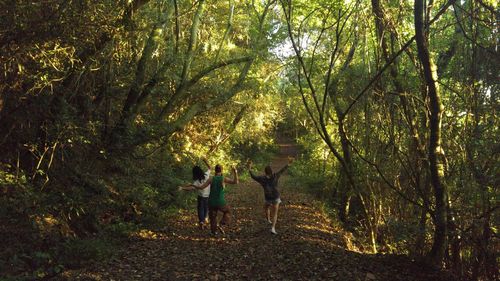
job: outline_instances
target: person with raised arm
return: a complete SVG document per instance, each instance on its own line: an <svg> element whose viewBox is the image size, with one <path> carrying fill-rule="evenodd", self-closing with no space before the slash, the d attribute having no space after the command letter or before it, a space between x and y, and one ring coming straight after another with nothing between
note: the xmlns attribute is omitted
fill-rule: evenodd
<svg viewBox="0 0 500 281"><path fill-rule="evenodd" d="M280 194L277 188L279 179L282 174L289 166L293 162L293 158L288 158L288 164L283 167L277 172L273 173L272 169L268 164L264 169L264 175L259 176L255 175L252 171L252 162L250 161L246 164L251 177L256 181L263 187L265 200L264 205L264 212L267 222L271 224L271 233L277 234L276 229L276 225L278 217L279 204L281 203Z"/></svg>
<svg viewBox="0 0 500 281"><path fill-rule="evenodd" d="M223 167L218 163L215 167L215 175L200 186L195 188L199 189L203 189L210 185L210 192L208 201L209 211L209 217L211 233L213 236L218 234L217 230L219 230L221 234L224 234L223 226L229 225L231 219L230 216L230 209L225 199L225 184L238 184L239 182L238 173L235 167L232 166L233 178L228 178L223 175ZM217 223L217 215L219 211L223 213L223 215L219 223Z"/></svg>
<svg viewBox="0 0 500 281"><path fill-rule="evenodd" d="M193 190L197 190L197 188L205 183L210 177L211 167L206 158L202 158L208 169L204 173L200 166L196 165L192 168L193 183L179 186L179 190L186 190L188 191ZM210 185L209 185L203 189L198 190L197 205L197 211L199 223L199 228L201 229L205 228L205 224L208 218L208 202L210 191Z"/></svg>

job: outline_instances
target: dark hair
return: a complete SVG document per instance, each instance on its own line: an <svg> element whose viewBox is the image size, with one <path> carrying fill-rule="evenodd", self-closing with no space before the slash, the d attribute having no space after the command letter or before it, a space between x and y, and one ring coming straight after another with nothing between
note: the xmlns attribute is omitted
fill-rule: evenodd
<svg viewBox="0 0 500 281"><path fill-rule="evenodd" d="M203 181L205 178L205 174L201 168L197 165L195 166L194 166L192 170L193 178L194 181Z"/></svg>
<svg viewBox="0 0 500 281"><path fill-rule="evenodd" d="M264 170L266 175L270 176L274 173L273 172L270 166L268 165L267 165Z"/></svg>
<svg viewBox="0 0 500 281"><path fill-rule="evenodd" d="M218 163L215 167L215 173L219 173L222 172L222 166L219 164Z"/></svg>

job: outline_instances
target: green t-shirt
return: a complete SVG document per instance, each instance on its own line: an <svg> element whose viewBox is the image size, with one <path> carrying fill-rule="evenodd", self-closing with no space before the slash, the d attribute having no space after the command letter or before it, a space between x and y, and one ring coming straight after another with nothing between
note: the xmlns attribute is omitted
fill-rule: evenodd
<svg viewBox="0 0 500 281"><path fill-rule="evenodd" d="M226 205L226 202L224 196L224 186L223 188L224 177L222 176L214 176L211 183L210 188L210 192L208 202L210 207L211 206L216 206L218 207Z"/></svg>

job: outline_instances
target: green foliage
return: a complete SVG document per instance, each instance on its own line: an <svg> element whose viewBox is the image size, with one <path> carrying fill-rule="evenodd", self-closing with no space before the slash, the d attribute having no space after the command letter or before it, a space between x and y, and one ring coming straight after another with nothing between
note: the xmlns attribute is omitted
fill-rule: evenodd
<svg viewBox="0 0 500 281"><path fill-rule="evenodd" d="M335 198L324 198L335 205L345 194L350 204L338 205L340 211L349 205L361 239L377 250L415 255L422 255L431 248L436 221L430 219L430 214L435 214L435 200L429 177L429 98L424 85L414 46L410 45L367 87L368 83L414 34L414 21L411 3L394 1L371 1L351 3L336 1L327 3L295 1L289 2L293 11L286 19L290 27L289 31L299 50L289 61L280 81L286 105L293 114L286 116L287 124L283 127L299 138L306 156L296 163L295 171L305 186L329 186ZM439 90L444 111L438 161L449 199L447 210L449 214L449 250L456 255L448 258L449 267L457 269L466 264L471 273L458 273L474 280L492 279L479 268L496 267L478 252L492 253L494 246L483 247L470 241L491 241L492 222L499 219L494 202L498 196L497 181L498 154L494 134L498 135L497 112L498 105L497 85L491 80L498 60L495 55L495 5L488 2L463 1L450 7L429 28L429 46L431 57L437 64ZM327 139L331 140L330 149L337 159L323 153ZM347 182L346 169L342 169L340 162L347 163L351 179ZM340 7L347 9L354 7L351 14L339 13ZM446 1L437 1L431 10L444 5ZM375 16L376 4L380 5L381 16ZM325 188L316 187L314 193L321 193ZM343 25L344 15L352 15ZM471 264L474 255L481 260ZM456 254L471 253L465 257ZM484 225L480 231L476 225ZM283 13L288 12L286 4Z"/></svg>
<svg viewBox="0 0 500 281"><path fill-rule="evenodd" d="M304 161L294 161L294 166L290 169L292 174L298 179L292 184L296 187L294 188L299 188L304 191L309 193L320 199L325 200L325 202L330 202L334 193L333 192L332 184L328 180L324 175L320 174L311 174L310 166Z"/></svg>
<svg viewBox="0 0 500 281"><path fill-rule="evenodd" d="M291 170L296 176L298 185L324 199L328 206L338 206L343 193L352 199L360 232L375 234L376 242L385 252L412 253L428 248L434 222L427 218L417 230L418 218L433 212L435 206L429 182L427 147L429 138L427 98L413 44L408 47L356 102L358 95L386 62L414 34L411 2L379 1L385 15L377 27L371 4L376 1L294 1L290 27L305 65L297 69L298 59L287 50L291 48L282 2L252 1L206 2L198 27L193 27L199 2L179 1L86 1L46 1L42 4L24 1L2 1L0 12L0 174L0 240L10 246L0 249L0 271L29 278L55 275L64 266L81 266L88 260L106 258L114 245L108 237L126 238L139 224L156 225L177 208L189 206L196 197L176 190L177 185L191 181L190 169L205 156L213 164L242 167L249 158L258 165L266 163L275 151L274 130L297 138L303 153ZM487 263L476 253L492 251L492 244L484 249L470 241L482 240L489 231L496 231L498 190L498 108L496 7L493 1L459 1L429 27L430 52L437 65L444 113L442 123L443 174L450 198L449 210L456 228L451 239L463 238L464 264L479 267ZM335 152L347 160L355 189L350 184ZM324 130L318 130L317 120L325 121ZM436 1L430 15L445 1ZM327 135L331 141L330 147L323 141Z"/></svg>
<svg viewBox="0 0 500 281"><path fill-rule="evenodd" d="M266 83L274 74L263 57L268 57L267 40L273 40L270 30L273 24L269 18L259 18L266 8L263 3L254 3L250 13L246 3L236 1L230 29L228 25L230 7L225 3L207 3L199 28L192 33L198 40L189 53L193 15L191 2L177 2L180 17L175 19L172 1L140 1L118 5L112 1L94 3L49 1L42 6L24 1L2 4L1 14L0 28L10 31L2 35L0 49L2 75L0 79L0 132L2 136L0 152L0 215L3 223L0 238L14 247L1 250L2 268L13 274L25 271L40 277L52 270L60 270L54 257L56 252L67 259L61 263L66 266L81 266L88 260L105 258L111 252L109 237L126 238L136 226L162 224L173 209L186 206L193 200L192 196L177 193L176 185L191 181L190 169L204 155L214 164L221 163L225 166L242 163L255 154L251 150L268 151L272 145L272 132L281 112L274 105L279 100L273 94L273 86ZM40 267L33 267L19 258L15 260L16 267L9 266L9 256L24 256L36 260ZM250 107L239 117L240 109ZM20 233L14 238L10 232ZM49 257L35 253L48 253Z"/></svg>
<svg viewBox="0 0 500 281"><path fill-rule="evenodd" d="M301 148L301 155L294 163L290 169L290 171L296 179L294 184L301 188L305 191L312 194L318 198L330 203L335 197L337 186L337 175L336 163L334 162L328 149L320 139L315 134L305 134L297 140Z"/></svg>
<svg viewBox="0 0 500 281"><path fill-rule="evenodd" d="M79 239L66 241L59 251L58 256L59 261L64 263L65 267L70 268L76 268L92 262L99 262L113 255L116 245L116 241L105 239L107 238L90 238L88 239Z"/></svg>

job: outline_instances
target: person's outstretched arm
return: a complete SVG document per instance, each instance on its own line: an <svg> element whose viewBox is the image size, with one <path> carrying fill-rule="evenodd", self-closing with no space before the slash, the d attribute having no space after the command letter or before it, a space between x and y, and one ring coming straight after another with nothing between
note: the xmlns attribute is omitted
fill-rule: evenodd
<svg viewBox="0 0 500 281"><path fill-rule="evenodd" d="M211 184L212 178L209 178L208 180L203 183L203 184L199 186L195 186L193 185L196 189L200 189L200 190L205 188L209 185Z"/></svg>
<svg viewBox="0 0 500 281"><path fill-rule="evenodd" d="M264 185L266 181L266 176L262 175L263 176L256 175L252 172L251 167L252 169L252 162L250 161L247 165L249 173L252 179L256 181L258 183L262 185Z"/></svg>
<svg viewBox="0 0 500 281"><path fill-rule="evenodd" d="M179 191L183 190L186 191L191 191L196 189L196 186L193 184L187 184L183 185L179 185L178 188Z"/></svg>
<svg viewBox="0 0 500 281"><path fill-rule="evenodd" d="M205 158L207 157L203 157L202 160L205 164L207 166L208 170L211 170L211 167L207 159Z"/></svg>
<svg viewBox="0 0 500 281"><path fill-rule="evenodd" d="M277 175L278 177L281 176L282 173L287 170L290 165L293 161L293 158L288 157L290 158L288 158L288 163L283 167L276 173L276 177Z"/></svg>
<svg viewBox="0 0 500 281"><path fill-rule="evenodd" d="M235 167L233 165L232 169L233 173L233 179L224 178L224 182L230 184L238 184L239 182L238 172L237 171Z"/></svg>
<svg viewBox="0 0 500 281"><path fill-rule="evenodd" d="M260 178L253 173L251 169L252 169L252 163L250 160L247 164L247 167L250 175L252 179L253 179L258 182L260 182Z"/></svg>

